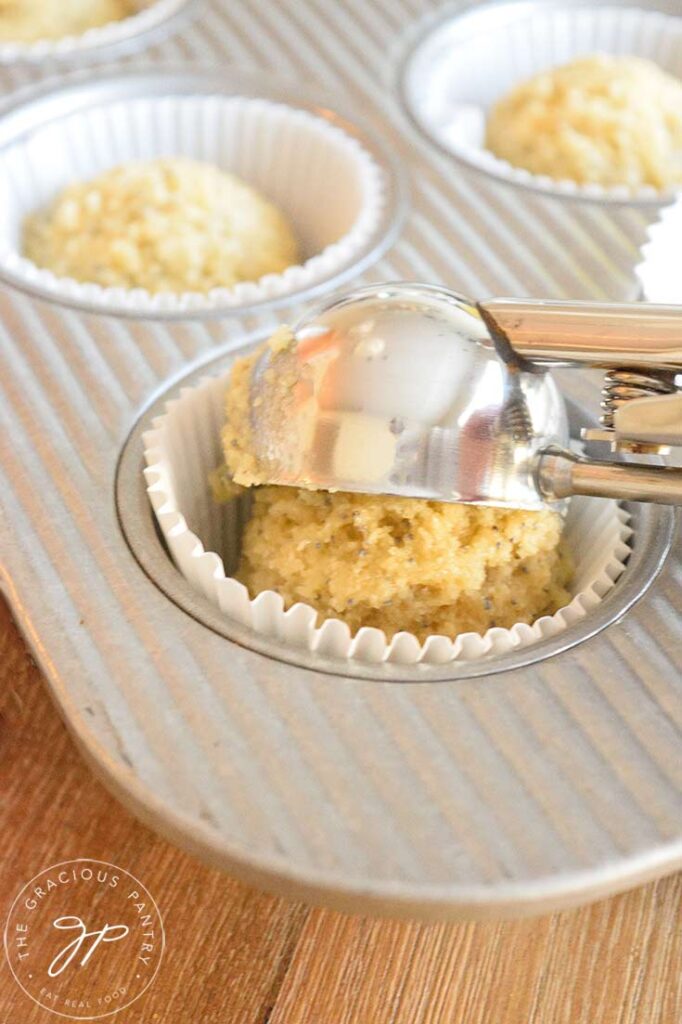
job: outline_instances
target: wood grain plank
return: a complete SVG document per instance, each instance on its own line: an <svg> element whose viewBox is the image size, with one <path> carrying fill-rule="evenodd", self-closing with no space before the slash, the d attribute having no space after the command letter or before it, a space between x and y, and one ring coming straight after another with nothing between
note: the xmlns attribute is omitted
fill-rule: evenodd
<svg viewBox="0 0 682 1024"><path fill-rule="evenodd" d="M678 1024L682 1019L682 944L680 926L682 875L588 907L539 919L514 922L423 925L362 920L324 911L313 911L305 925L269 1024L305 1024L328 1021L337 1024L499 1024Z"/></svg>
<svg viewBox="0 0 682 1024"><path fill-rule="evenodd" d="M128 870L143 881L159 904L165 923L167 939L166 953L155 983L139 1001L116 1017L116 1021L159 1022L218 1024L260 1024L268 1015L307 912L305 907L254 891L205 866L158 838L130 816L90 774L77 753L47 695L40 676L12 622L4 602L0 601L0 914L3 922L12 900L22 885L41 869L68 858L89 857L110 861ZM29 1001L14 982L3 956L0 971L0 1022L28 1024L57 1020Z"/></svg>

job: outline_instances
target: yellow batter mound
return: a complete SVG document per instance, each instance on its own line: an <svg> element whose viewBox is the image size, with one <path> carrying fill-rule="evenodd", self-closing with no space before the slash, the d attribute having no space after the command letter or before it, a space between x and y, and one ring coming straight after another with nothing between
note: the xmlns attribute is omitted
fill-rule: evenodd
<svg viewBox="0 0 682 1024"><path fill-rule="evenodd" d="M53 40L72 35L79 35L90 29L123 19L133 14L137 8L131 0L0 0L0 42L14 42L29 43L44 39Z"/></svg>
<svg viewBox="0 0 682 1024"><path fill-rule="evenodd" d="M383 629L389 637L402 629L413 633L423 642L432 632L452 637L468 631L483 633L492 626L509 627L518 622L528 623L569 603L570 561L560 547L562 522L556 513L506 510L391 497L301 490L266 485L255 492L253 511L244 533L241 561L237 575L253 596L267 588L281 593L287 607L299 601L312 605L324 617L339 617L354 631L365 625Z"/></svg>
<svg viewBox="0 0 682 1024"><path fill-rule="evenodd" d="M533 173L576 182L615 186L668 188L682 182L682 83L649 61L633 57L598 56L585 57L553 70L542 73L519 85L492 108L487 124L486 145L496 156Z"/></svg>
<svg viewBox="0 0 682 1024"><path fill-rule="evenodd" d="M267 588L281 593L287 607L299 601L312 605L323 617L339 617L354 631L364 625L383 629L389 637L399 630L413 631L422 642L432 632L453 637L462 632L484 632L492 626L508 627L552 613L570 601L571 560L561 545L562 521L556 513L506 510L422 500L266 486L255 489L252 515L244 530L241 560L237 575L253 596ZM228 423L222 435L227 469L243 480L258 480L257 463L248 461L247 386L254 355L235 364L227 397ZM219 475L215 481L217 495L230 499L231 488L223 489ZM277 332L275 344L286 344L287 333Z"/></svg>
<svg viewBox="0 0 682 1024"><path fill-rule="evenodd" d="M48 209L28 217L24 232L24 254L39 266L48 268L58 275L110 287L143 288L151 292L207 292L216 287L230 287L242 281L256 281L268 273L279 273L299 260L294 232L278 209L251 187L213 165L183 158L130 163L108 171L91 181L70 186L55 199Z"/></svg>

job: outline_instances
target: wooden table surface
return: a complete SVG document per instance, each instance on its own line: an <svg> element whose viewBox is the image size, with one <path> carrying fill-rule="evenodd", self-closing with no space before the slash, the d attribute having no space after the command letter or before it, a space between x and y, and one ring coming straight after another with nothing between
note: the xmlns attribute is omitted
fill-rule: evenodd
<svg viewBox="0 0 682 1024"><path fill-rule="evenodd" d="M42 869L63 860L87 856L115 863L139 877L156 897L166 924L167 950L155 983L134 1005L107 1020L151 1024L443 1024L676 1024L682 1021L682 876L673 877L590 907L537 919L503 923L419 924L347 916L294 903L252 890L170 846L133 819L95 780L81 760L50 701L39 672L0 599L0 904L3 920L19 888ZM19 990L4 959L0 973L0 1024L33 1024L61 1020L34 1004Z"/></svg>

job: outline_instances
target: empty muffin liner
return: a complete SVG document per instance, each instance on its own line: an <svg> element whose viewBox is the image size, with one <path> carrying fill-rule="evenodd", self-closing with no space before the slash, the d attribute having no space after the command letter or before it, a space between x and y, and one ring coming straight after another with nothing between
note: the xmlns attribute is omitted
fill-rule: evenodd
<svg viewBox="0 0 682 1024"><path fill-rule="evenodd" d="M646 241L641 250L642 260L634 269L641 287L643 298L647 301L661 303L682 304L682 198L675 203L663 209L658 220L649 227Z"/></svg>
<svg viewBox="0 0 682 1024"><path fill-rule="evenodd" d="M275 302L330 284L372 250L383 229L386 173L357 139L323 117L289 105L260 98L225 95L151 95L105 102L72 112L23 136L0 151L0 187L3 199L0 221L0 275L11 283L82 308L123 314L164 316L229 311ZM22 225L26 216L46 206L66 185L89 180L105 170L127 162L181 156L212 163L242 178L274 202L291 221L304 260L280 273L202 294L194 292L153 294L145 290L108 287L61 278L21 255Z"/></svg>
<svg viewBox="0 0 682 1024"><path fill-rule="evenodd" d="M648 0L643 0L641 7L614 7L571 5L567 3L537 4L489 4L446 17L423 35L404 62L402 81L403 100L419 127L441 147L470 166L507 181L558 196L617 202L668 202L674 190L662 191L649 187L632 190L625 186L610 187L549 178L511 165L484 148L486 117L491 106L517 85L540 72L566 63L576 58L600 53L648 58L673 75L682 78L682 20L648 8Z"/></svg>
<svg viewBox="0 0 682 1024"><path fill-rule="evenodd" d="M623 571L630 552L628 514L616 501L574 497L569 506L564 533L576 564L572 602L553 615L540 618L531 625L520 623L509 629L492 628L484 635L469 633L450 638L433 634L422 644L412 633L400 632L389 641L381 630L364 627L352 636L347 625L336 619L327 619L318 626L315 609L301 602L285 611L282 596L269 590L250 597L245 586L230 576L238 566L241 533L249 514L250 499L248 491L226 504L215 503L208 481L209 473L222 462L220 435L224 420L224 402L230 371L218 377L202 379L196 387L181 389L179 397L168 402L164 414L153 421L153 428L144 435L147 491L159 525L176 566L189 583L228 616L263 635L289 645L333 657L412 664L470 660L520 649L558 633L592 612Z"/></svg>
<svg viewBox="0 0 682 1024"><path fill-rule="evenodd" d="M182 15L196 5L197 0L138 0L136 12L123 19L92 28L80 34L67 36L57 39L42 39L31 42L0 42L0 65L28 64L32 65L55 62L76 62L100 53L105 59L123 52L128 53L154 41Z"/></svg>

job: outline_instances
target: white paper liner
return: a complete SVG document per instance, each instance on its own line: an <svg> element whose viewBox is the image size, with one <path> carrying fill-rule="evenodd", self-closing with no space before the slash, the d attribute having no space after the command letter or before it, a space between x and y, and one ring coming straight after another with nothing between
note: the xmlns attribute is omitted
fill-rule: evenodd
<svg viewBox="0 0 682 1024"><path fill-rule="evenodd" d="M485 125L489 108L518 84L540 72L595 53L638 56L652 60L669 73L682 79L682 19L647 9L645 0L640 8L571 5L567 3L539 4L485 5L478 11L452 15L421 39L405 65L403 88L407 107L425 132L445 149L473 167L495 177L558 196L613 202L668 202L675 190L659 191L650 186L636 190L558 180L515 167L484 148Z"/></svg>
<svg viewBox="0 0 682 1024"><path fill-rule="evenodd" d="M572 602L552 616L541 617L531 625L520 623L510 629L492 628L484 635L464 633L454 639L433 634L423 644L410 632L397 633L388 643L382 630L362 627L353 638L346 623L331 618L316 627L316 611L302 602L285 611L281 595L265 590L251 599L245 586L229 575L237 569L240 533L248 515L249 495L222 506L213 501L207 475L222 462L220 434L224 421L224 402L230 371L220 376L201 380L197 386L183 389L144 436L147 490L159 524L175 564L191 585L230 617L268 637L329 656L373 662L420 663L431 664L479 658L525 648L546 637L555 635L589 614L616 582L630 553L628 515L615 501L589 498L571 499L564 533L576 563Z"/></svg>
<svg viewBox="0 0 682 1024"><path fill-rule="evenodd" d="M126 18L90 29L81 34L65 36L59 39L44 39L31 42L0 42L0 65L49 63L53 61L70 61L89 56L96 52L107 58L113 50L124 48L128 52L146 43L149 35L153 36L179 14L196 2L196 0L138 0L136 12Z"/></svg>
<svg viewBox="0 0 682 1024"><path fill-rule="evenodd" d="M634 270L640 283L644 299L651 302L675 304L682 304L682 199L663 209L658 220L649 227L647 234L648 239L641 249L642 260Z"/></svg>
<svg viewBox="0 0 682 1024"><path fill-rule="evenodd" d="M77 111L41 127L0 151L0 269L7 280L89 309L146 315L194 313L249 307L288 297L331 281L374 246L382 227L387 175L358 140L324 118L286 104L259 98L217 95L171 96L142 97L115 101ZM274 202L291 221L305 261L254 282L242 282L230 288L217 288L205 295L193 292L152 294L144 289L108 288L58 277L20 254L23 218L45 205L66 185L90 179L111 167L131 161L180 156L210 162L239 176Z"/></svg>

